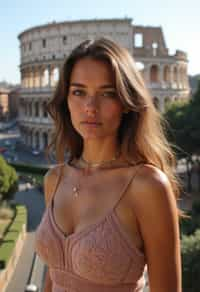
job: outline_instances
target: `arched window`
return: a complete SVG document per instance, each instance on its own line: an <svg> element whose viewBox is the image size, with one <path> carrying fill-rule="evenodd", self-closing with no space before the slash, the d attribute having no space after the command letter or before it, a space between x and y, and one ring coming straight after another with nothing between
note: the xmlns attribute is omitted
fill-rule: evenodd
<svg viewBox="0 0 200 292"><path fill-rule="evenodd" d="M159 109L159 99L156 97L153 98L153 103L156 109Z"/></svg>
<svg viewBox="0 0 200 292"><path fill-rule="evenodd" d="M164 68L163 74L163 78L165 82L169 82L170 80L170 78L169 73L170 75L169 67L167 64Z"/></svg>
<svg viewBox="0 0 200 292"><path fill-rule="evenodd" d="M35 117L38 117L39 115L39 102L35 102Z"/></svg>
<svg viewBox="0 0 200 292"><path fill-rule="evenodd" d="M176 82L177 84L178 76L177 67L174 67L173 74L173 78L174 82Z"/></svg>
<svg viewBox="0 0 200 292"><path fill-rule="evenodd" d="M141 33L136 33L134 36L134 45L137 49L137 47L140 48L138 47L143 47L143 34Z"/></svg>
<svg viewBox="0 0 200 292"><path fill-rule="evenodd" d="M44 69L46 70L43 72L43 86L47 86L49 83L49 73L48 69Z"/></svg>
<svg viewBox="0 0 200 292"><path fill-rule="evenodd" d="M43 143L44 147L47 147L48 143L48 135L45 131L43 134Z"/></svg>
<svg viewBox="0 0 200 292"><path fill-rule="evenodd" d="M159 78L158 71L159 73L158 65L152 65L150 69L150 81L152 82L156 82L154 83L159 82Z"/></svg>
<svg viewBox="0 0 200 292"><path fill-rule="evenodd" d="M38 149L39 149L39 132L36 132L35 135L35 148Z"/></svg>
<svg viewBox="0 0 200 292"><path fill-rule="evenodd" d="M42 105L43 113L43 117L48 117L47 109L46 108L47 104L46 100L45 103L44 101Z"/></svg>

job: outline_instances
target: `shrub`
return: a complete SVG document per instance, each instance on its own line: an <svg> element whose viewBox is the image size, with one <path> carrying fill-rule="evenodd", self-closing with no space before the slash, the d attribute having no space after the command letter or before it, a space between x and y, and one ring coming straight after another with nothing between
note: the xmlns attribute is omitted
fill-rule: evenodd
<svg viewBox="0 0 200 292"><path fill-rule="evenodd" d="M24 224L26 225L27 223L27 210L25 206L21 205L17 205L16 208L16 215L14 219L10 225L0 245L0 269L4 269L6 267L11 255L12 255L16 242Z"/></svg>
<svg viewBox="0 0 200 292"><path fill-rule="evenodd" d="M13 210L11 208L5 207L0 207L0 219L11 219L13 216Z"/></svg>
<svg viewBox="0 0 200 292"><path fill-rule="evenodd" d="M187 215L191 216L191 218L183 218L181 219L180 226L181 234L187 235L191 235L194 233L196 229L200 229L200 200L198 199L199 200L195 200L192 205L192 210L187 212Z"/></svg>
<svg viewBox="0 0 200 292"><path fill-rule="evenodd" d="M14 168L7 164L7 163L3 157L1 155L0 157L0 200L5 200L11 199L18 188L18 177L16 172Z"/></svg>
<svg viewBox="0 0 200 292"><path fill-rule="evenodd" d="M199 292L200 266L200 229L197 229L194 234L193 234L189 236L183 235L182 238L181 242L182 262L182 272L183 292Z"/></svg>

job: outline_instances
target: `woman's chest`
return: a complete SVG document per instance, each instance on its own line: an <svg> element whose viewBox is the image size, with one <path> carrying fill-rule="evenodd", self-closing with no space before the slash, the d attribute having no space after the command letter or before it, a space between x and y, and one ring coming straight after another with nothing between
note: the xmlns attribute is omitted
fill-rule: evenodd
<svg viewBox="0 0 200 292"><path fill-rule="evenodd" d="M67 179L62 181L54 197L53 215L58 226L63 233L64 234L69 235L81 231L98 222L103 218L111 211L113 210L121 227L130 241L139 248L142 249L143 245L142 239L139 230L136 217L130 203L130 190L126 188L127 180L126 176L118 175L115 179L107 177L102 179L101 183L95 179L89 181L85 181L85 184L79 185L76 179ZM79 190L75 195L74 190L75 187Z"/></svg>

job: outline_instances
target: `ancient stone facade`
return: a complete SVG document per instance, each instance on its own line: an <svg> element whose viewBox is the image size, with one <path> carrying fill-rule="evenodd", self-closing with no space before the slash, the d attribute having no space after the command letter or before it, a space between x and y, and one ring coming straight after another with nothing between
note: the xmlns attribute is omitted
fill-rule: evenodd
<svg viewBox="0 0 200 292"><path fill-rule="evenodd" d="M9 95L9 90L5 88L0 88L0 120L4 120L8 118L9 110L9 100L8 93Z"/></svg>
<svg viewBox="0 0 200 292"><path fill-rule="evenodd" d="M96 38L102 36L107 36L127 48L134 57L142 73L148 87L151 92L154 103L159 110L163 112L165 108L165 104L171 100L178 99L184 100L188 99L190 91L187 74L187 54L178 49L174 55L170 55L166 46L163 33L161 27L151 27L139 26L132 24L132 19L124 18L126 19L113 19L91 20L71 21L59 23L54 22L49 24L28 29L19 35L21 58L20 64L21 78L21 89L19 103L19 118L21 133L25 143L35 148L42 150L48 144L52 131L52 122L46 111L46 104L55 88L56 83L59 77L59 71L63 63L63 61L74 47L87 38Z"/></svg>

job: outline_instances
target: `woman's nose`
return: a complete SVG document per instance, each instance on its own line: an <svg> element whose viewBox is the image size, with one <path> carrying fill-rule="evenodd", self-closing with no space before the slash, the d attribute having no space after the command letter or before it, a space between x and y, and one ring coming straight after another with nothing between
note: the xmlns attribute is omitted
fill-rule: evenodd
<svg viewBox="0 0 200 292"><path fill-rule="evenodd" d="M90 96L87 100L85 104L85 109L87 113L91 113L93 114L97 112L98 110L98 105L96 97L92 96Z"/></svg>

